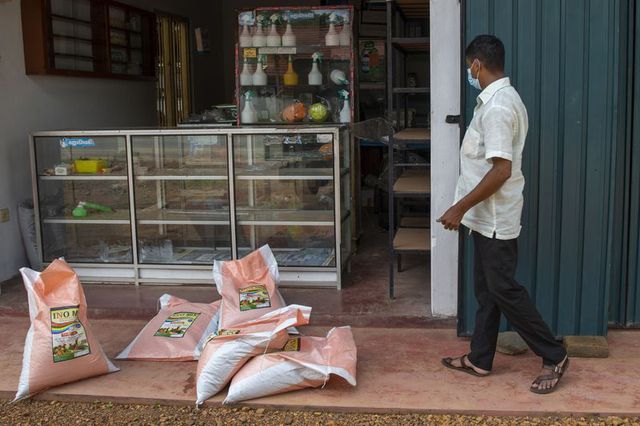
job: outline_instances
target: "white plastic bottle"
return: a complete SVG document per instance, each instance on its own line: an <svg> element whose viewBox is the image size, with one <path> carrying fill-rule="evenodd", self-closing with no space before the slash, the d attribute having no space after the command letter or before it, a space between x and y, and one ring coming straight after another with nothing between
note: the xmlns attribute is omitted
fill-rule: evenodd
<svg viewBox="0 0 640 426"><path fill-rule="evenodd" d="M253 85L253 75L250 70L247 58L244 59L244 60L242 72L240 74L240 85L243 86L249 86Z"/></svg>
<svg viewBox="0 0 640 426"><path fill-rule="evenodd" d="M288 21L285 32L282 36L282 46L296 46L296 35L294 34L290 23Z"/></svg>
<svg viewBox="0 0 640 426"><path fill-rule="evenodd" d="M329 26L329 30L325 36L325 42L326 46L339 46L340 44L339 37L337 32L335 29L335 25L332 21Z"/></svg>
<svg viewBox="0 0 640 426"><path fill-rule="evenodd" d="M281 46L282 42L275 23L273 23L272 22L270 31L268 36L267 37L267 46L274 47Z"/></svg>
<svg viewBox="0 0 640 426"><path fill-rule="evenodd" d="M351 119L351 113L349 97L349 93L344 90L340 91L343 101L343 106L339 114L339 119L340 123L350 123Z"/></svg>
<svg viewBox="0 0 640 426"><path fill-rule="evenodd" d="M251 124L257 122L257 113L253 105L253 94L251 91L247 91L244 96L245 96L245 102L244 107L241 113L241 123L246 124Z"/></svg>
<svg viewBox="0 0 640 426"><path fill-rule="evenodd" d="M266 46L266 37L263 30L261 22L258 22L253 34L252 39L252 43L253 47L262 47Z"/></svg>
<svg viewBox="0 0 640 426"><path fill-rule="evenodd" d="M308 76L308 84L311 85L321 86L323 78L322 74L319 69L318 64L320 58L320 54L316 51L313 55L313 61L312 68Z"/></svg>
<svg viewBox="0 0 640 426"><path fill-rule="evenodd" d="M263 86L267 85L267 76L263 69L263 59L259 57L257 64L256 69L252 77L252 84L255 86Z"/></svg>
<svg viewBox="0 0 640 426"><path fill-rule="evenodd" d="M244 24L240 35L239 38L239 43L240 47L251 47L252 45L252 37L250 34L247 24Z"/></svg>
<svg viewBox="0 0 640 426"><path fill-rule="evenodd" d="M351 42L351 27L349 23L345 22L343 25L341 32L339 34L339 42L340 46L350 46Z"/></svg>

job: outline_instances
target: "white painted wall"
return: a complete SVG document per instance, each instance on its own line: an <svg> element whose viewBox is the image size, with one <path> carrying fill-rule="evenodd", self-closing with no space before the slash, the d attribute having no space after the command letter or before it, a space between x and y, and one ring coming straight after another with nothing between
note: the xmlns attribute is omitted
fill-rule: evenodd
<svg viewBox="0 0 640 426"><path fill-rule="evenodd" d="M0 282L16 274L19 267L27 264L17 222L17 204L23 200L31 197L31 184L29 158L28 135L30 131L66 128L79 128L149 126L155 125L155 93L154 82L142 82L119 80L49 76L26 76L24 64L20 6L20 0L0 1L0 208L10 207L10 222L0 224Z"/></svg>
<svg viewBox="0 0 640 426"><path fill-rule="evenodd" d="M444 0L430 0L431 78L431 166L432 179L431 210L432 247L431 258L431 297L432 315L437 316L455 316L457 312L458 266L458 233L444 230L441 225L435 222L453 203L455 187L459 173L459 128L457 124L446 124L445 119L446 115L460 115L460 42L460 5L458 1Z"/></svg>

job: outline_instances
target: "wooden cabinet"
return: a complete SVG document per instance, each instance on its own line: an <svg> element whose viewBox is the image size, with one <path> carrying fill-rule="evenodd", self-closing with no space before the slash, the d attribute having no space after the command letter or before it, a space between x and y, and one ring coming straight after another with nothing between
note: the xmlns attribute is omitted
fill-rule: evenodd
<svg viewBox="0 0 640 426"><path fill-rule="evenodd" d="M141 79L153 78L155 74L154 65L154 39L155 18L152 13L117 2L105 0L22 0L23 39L26 74L49 74L90 77Z"/></svg>

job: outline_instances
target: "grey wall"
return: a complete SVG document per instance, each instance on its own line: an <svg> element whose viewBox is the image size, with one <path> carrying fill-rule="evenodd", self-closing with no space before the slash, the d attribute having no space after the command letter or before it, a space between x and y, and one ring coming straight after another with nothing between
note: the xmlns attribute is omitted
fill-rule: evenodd
<svg viewBox="0 0 640 426"><path fill-rule="evenodd" d="M10 211L10 222L0 224L0 282L16 274L19 267L27 265L18 227L16 206L23 200L31 197L31 185L29 160L28 135L31 131L67 128L88 128L154 126L156 122L155 101L155 82L147 82L106 79L51 76L29 76L25 74L22 38L20 0L0 1L0 208L8 207ZM181 15L190 18L192 26L208 26L213 36L220 21L221 2L217 1L132 0L127 2L148 10L156 9ZM209 55L194 57L194 90L196 108L201 109L205 106L222 100L220 84L224 71L215 43Z"/></svg>

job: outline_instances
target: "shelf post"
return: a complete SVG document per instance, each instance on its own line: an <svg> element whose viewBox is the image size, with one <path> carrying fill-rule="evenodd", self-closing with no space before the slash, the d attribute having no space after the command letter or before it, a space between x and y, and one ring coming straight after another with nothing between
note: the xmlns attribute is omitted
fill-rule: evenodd
<svg viewBox="0 0 640 426"><path fill-rule="evenodd" d="M126 133L125 138L127 165L128 189L129 201L130 223L132 246L132 261L134 272L134 284L138 287L140 278L139 275L138 250L137 228L135 194L133 168L133 156L131 134Z"/></svg>

